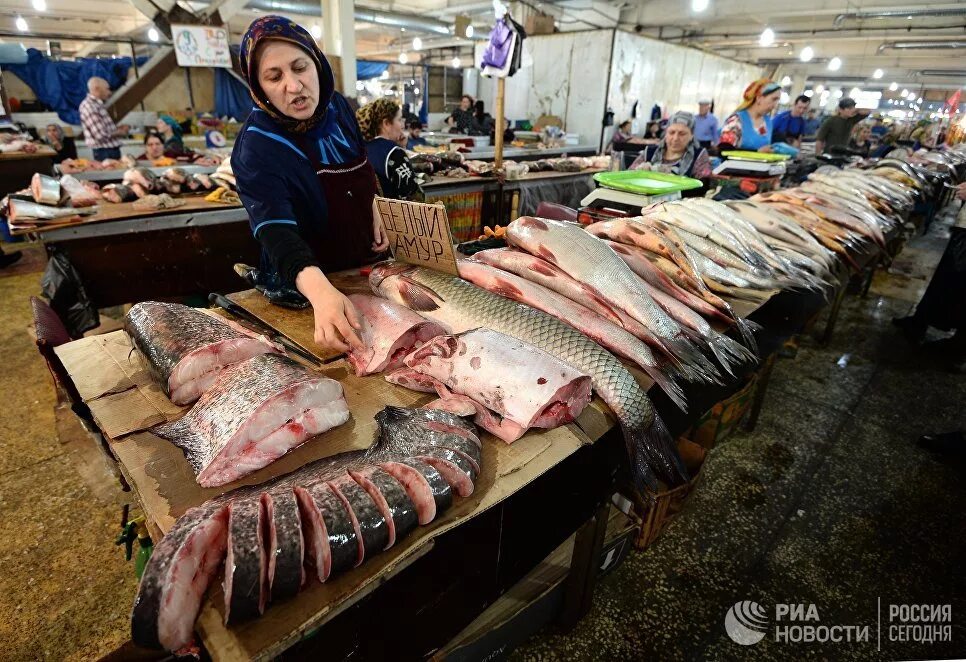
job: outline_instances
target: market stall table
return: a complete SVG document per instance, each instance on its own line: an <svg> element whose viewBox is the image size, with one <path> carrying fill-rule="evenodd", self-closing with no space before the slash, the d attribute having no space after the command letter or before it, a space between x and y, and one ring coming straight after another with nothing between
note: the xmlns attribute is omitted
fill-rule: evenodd
<svg viewBox="0 0 966 662"><path fill-rule="evenodd" d="M53 167L53 159L57 154L50 146L39 146L36 152L32 153L20 152L12 152L0 153L0 198L29 186L32 176L36 173L51 174Z"/></svg>
<svg viewBox="0 0 966 662"><path fill-rule="evenodd" d="M172 209L138 210L133 203L102 203L97 214L62 223L50 224L27 230L16 230L13 234L31 234L38 237L50 255L61 250L76 268L92 302L99 308L151 299L208 295L211 290L235 290L241 281L231 269L236 262L259 264L260 248L251 235L247 213L242 206L204 201L204 195L184 196L185 204Z"/></svg>

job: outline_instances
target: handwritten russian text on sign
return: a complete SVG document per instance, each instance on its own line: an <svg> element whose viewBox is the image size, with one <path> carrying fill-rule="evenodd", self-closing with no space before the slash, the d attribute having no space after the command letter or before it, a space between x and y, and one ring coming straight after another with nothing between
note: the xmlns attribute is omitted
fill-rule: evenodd
<svg viewBox="0 0 966 662"><path fill-rule="evenodd" d="M415 265L422 266L458 276L458 271L450 227L445 208L442 204L429 204L392 199L375 196L373 203L373 218L380 222L389 239L391 252L396 260Z"/></svg>
<svg viewBox="0 0 966 662"><path fill-rule="evenodd" d="M232 68L229 47L229 37L227 28L192 25L172 25L172 40L175 49L177 65L188 67L215 67Z"/></svg>

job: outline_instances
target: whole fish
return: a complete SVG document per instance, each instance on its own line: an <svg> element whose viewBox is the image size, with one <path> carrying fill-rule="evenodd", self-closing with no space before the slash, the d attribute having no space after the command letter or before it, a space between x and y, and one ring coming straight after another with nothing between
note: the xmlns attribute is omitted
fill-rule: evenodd
<svg viewBox="0 0 966 662"><path fill-rule="evenodd" d="M8 214L10 223L35 224L40 221L48 221L95 214L99 211L97 206L80 208L68 207L53 207L22 199L10 197Z"/></svg>
<svg viewBox="0 0 966 662"><path fill-rule="evenodd" d="M186 405L195 401L209 388L222 369L230 365L263 353L280 353L281 349L263 336L256 336L232 323L196 308L172 303L147 301L135 305L125 316L124 327L136 347L145 358L150 372L158 384L176 405Z"/></svg>
<svg viewBox="0 0 966 662"><path fill-rule="evenodd" d="M575 328L614 353L635 362L657 383L683 411L687 407L680 387L665 375L650 349L646 344L621 326L617 325L575 302L555 292L512 273L506 272L473 259L459 261L458 265L461 277L482 288L540 310ZM490 251L482 251L478 256Z"/></svg>
<svg viewBox="0 0 966 662"><path fill-rule="evenodd" d="M183 449L200 485L207 487L224 485L265 466L312 437L346 422L350 416L340 383L311 371L285 356L277 354L262 354L223 369L210 387L188 413L176 421L156 426L153 431Z"/></svg>
<svg viewBox="0 0 966 662"><path fill-rule="evenodd" d="M472 492L471 477L479 471L480 441L472 424L444 411L387 407L376 416L380 434L372 447L318 460L262 485L244 487L213 499L184 513L156 545L142 575L131 615L131 637L136 645L178 651L189 647L204 594L222 565L225 569L225 614L232 622L260 615L269 597L272 601L293 595L302 586L303 558L322 582L361 563L420 524L428 524L452 504L454 489L465 495Z"/></svg>
<svg viewBox="0 0 966 662"><path fill-rule="evenodd" d="M524 216L512 222L507 228L507 238L510 243L555 264L572 277L594 289L596 293L614 306L624 310L654 333L667 353L684 363L693 365L715 376L720 376L714 367L684 333L679 325L672 319L653 301L631 269L605 243L574 224Z"/></svg>
<svg viewBox="0 0 966 662"><path fill-rule="evenodd" d="M658 474L672 485L687 481L687 473L664 425L646 394L627 370L614 356L573 328L542 312L488 292L458 278L418 267L390 262L376 265L370 275L370 284L377 293L398 302L443 325L452 334L482 327L492 329L536 346L591 377L593 386L621 423L634 477L639 487L656 486Z"/></svg>

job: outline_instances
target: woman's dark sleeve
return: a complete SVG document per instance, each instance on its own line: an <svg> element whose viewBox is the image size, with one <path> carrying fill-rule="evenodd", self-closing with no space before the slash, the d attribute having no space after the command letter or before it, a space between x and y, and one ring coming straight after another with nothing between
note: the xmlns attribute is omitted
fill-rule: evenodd
<svg viewBox="0 0 966 662"><path fill-rule="evenodd" d="M294 226L273 224L261 227L256 237L284 282L294 285L297 275L304 269L311 266L322 267L313 252Z"/></svg>

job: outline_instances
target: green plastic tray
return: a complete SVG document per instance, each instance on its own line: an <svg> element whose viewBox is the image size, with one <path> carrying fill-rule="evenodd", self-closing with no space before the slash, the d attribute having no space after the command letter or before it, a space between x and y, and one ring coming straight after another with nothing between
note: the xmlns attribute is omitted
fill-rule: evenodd
<svg viewBox="0 0 966 662"><path fill-rule="evenodd" d="M741 160L745 160L763 162L779 162L788 160L790 156L786 154L767 153L739 150L733 151L724 151L720 153L727 158L733 158Z"/></svg>
<svg viewBox="0 0 966 662"><path fill-rule="evenodd" d="M615 172L604 172L595 174L594 179L603 187L643 195L661 195L698 188L703 185L700 180L671 174L642 170L631 170Z"/></svg>

